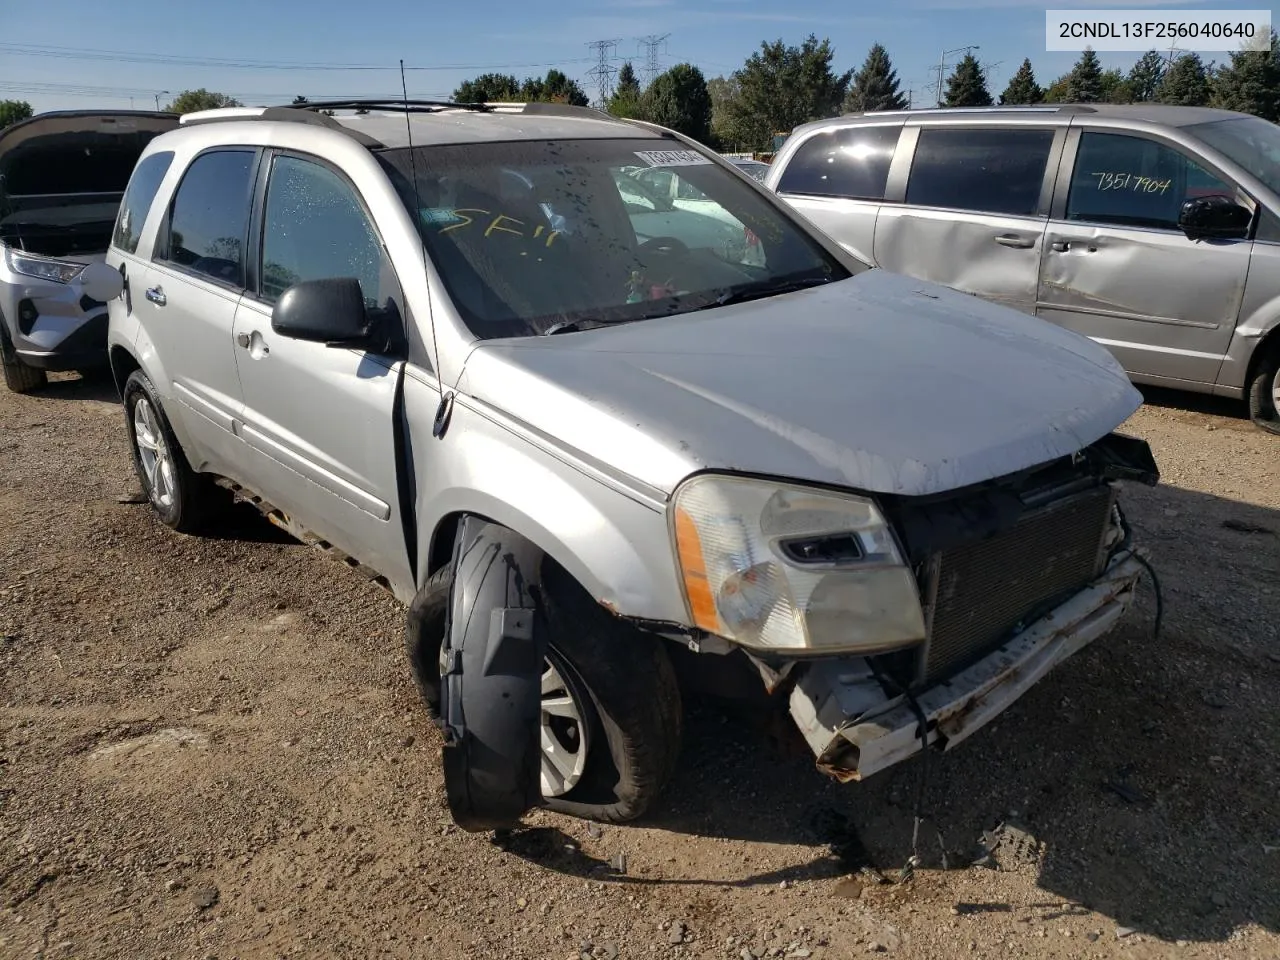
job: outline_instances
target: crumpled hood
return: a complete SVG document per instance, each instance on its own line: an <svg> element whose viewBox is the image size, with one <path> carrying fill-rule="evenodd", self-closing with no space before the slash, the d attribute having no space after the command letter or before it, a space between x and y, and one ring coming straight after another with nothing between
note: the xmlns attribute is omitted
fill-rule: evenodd
<svg viewBox="0 0 1280 960"><path fill-rule="evenodd" d="M952 290L876 269L838 283L734 306L578 333L482 343L468 359L460 390L568 446L577 455L668 493L694 470L711 469L770 475L900 495L927 495L1002 476L1077 451L1116 428L1138 408L1142 398L1105 348L1057 326Z"/></svg>

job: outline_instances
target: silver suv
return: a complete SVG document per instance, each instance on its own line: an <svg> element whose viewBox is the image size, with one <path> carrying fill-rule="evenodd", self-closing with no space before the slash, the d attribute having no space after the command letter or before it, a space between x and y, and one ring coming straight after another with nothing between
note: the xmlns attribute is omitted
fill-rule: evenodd
<svg viewBox="0 0 1280 960"><path fill-rule="evenodd" d="M1141 399L1108 352L1085 338L962 294L872 268L841 250L732 164L665 129L558 106L347 103L191 115L148 147L134 178L161 176L158 191L131 191L120 216L135 227L109 254L124 283L110 306L109 350L139 477L159 518L182 532L213 521L226 487L305 540L336 551L408 605L407 650L414 674L445 735L443 759L451 813L467 829L509 826L534 805L615 821L640 815L671 774L681 736L681 689L728 688L744 676L792 712L821 769L844 780L870 775L930 745L951 748L997 715L1056 664L1110 629L1131 602L1141 566L1115 497L1117 478L1158 479L1147 444L1113 433ZM760 242L760 263L642 231L622 192L620 170L638 165L675 171Z"/></svg>
<svg viewBox="0 0 1280 960"><path fill-rule="evenodd" d="M1245 399L1256 425L1280 434L1280 127L1257 117L1219 110L1146 104L938 110L854 115L798 127L773 162L767 183L847 249L874 264L1000 302L1086 335L1110 349L1135 381Z"/></svg>
<svg viewBox="0 0 1280 960"><path fill-rule="evenodd" d="M152 138L179 125L176 115L127 111L61 111L42 114L0 130L0 362L7 388L24 393L44 385L50 370L90 370L106 366L107 311L102 291L111 289L114 281L102 264L115 226L122 194L141 153Z"/></svg>

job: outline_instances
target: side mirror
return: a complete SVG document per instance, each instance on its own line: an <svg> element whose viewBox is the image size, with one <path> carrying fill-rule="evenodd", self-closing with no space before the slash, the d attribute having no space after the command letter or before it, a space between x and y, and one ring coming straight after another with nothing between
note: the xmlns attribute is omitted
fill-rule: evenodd
<svg viewBox="0 0 1280 960"><path fill-rule="evenodd" d="M105 303L120 296L124 288L124 279L120 271L102 262L94 262L87 265L79 275L80 286L85 295L94 300Z"/></svg>
<svg viewBox="0 0 1280 960"><path fill-rule="evenodd" d="M368 315L359 281L354 278L325 278L300 282L286 289L274 306L271 318L272 329L277 333L294 339L324 343L335 346L361 345L368 341L373 325Z"/></svg>
<svg viewBox="0 0 1280 960"><path fill-rule="evenodd" d="M1218 195L1188 199L1182 204L1178 224L1189 239L1242 239L1247 237L1252 219L1251 211L1227 197Z"/></svg>

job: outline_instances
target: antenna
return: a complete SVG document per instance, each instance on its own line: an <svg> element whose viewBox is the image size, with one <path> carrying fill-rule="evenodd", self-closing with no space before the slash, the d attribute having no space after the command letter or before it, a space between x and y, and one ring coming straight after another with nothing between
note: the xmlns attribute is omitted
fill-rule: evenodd
<svg viewBox="0 0 1280 960"><path fill-rule="evenodd" d="M587 76L595 78L598 84L599 98L598 107L604 110L612 93L613 83L613 77L617 70L609 61L615 58L616 47L619 39L593 41L587 45L597 53L597 63L591 70L587 71Z"/></svg>
<svg viewBox="0 0 1280 960"><path fill-rule="evenodd" d="M660 71L659 60L659 47L665 48L666 41L670 37L670 33L662 35L650 35L639 40L639 45L645 47L645 59L644 80L646 86L653 81Z"/></svg>
<svg viewBox="0 0 1280 960"><path fill-rule="evenodd" d="M422 206L419 184L416 171L416 158L412 142L412 129L403 58L399 60L405 114L406 130L414 195L415 209L413 213L414 228L419 235L425 277L427 270L428 256L425 239L421 233L420 223ZM443 372L440 368L434 317L431 323L433 372L437 382L440 398L433 425L433 436L440 438L443 434L447 415L452 399L452 391L446 396L444 391Z"/></svg>

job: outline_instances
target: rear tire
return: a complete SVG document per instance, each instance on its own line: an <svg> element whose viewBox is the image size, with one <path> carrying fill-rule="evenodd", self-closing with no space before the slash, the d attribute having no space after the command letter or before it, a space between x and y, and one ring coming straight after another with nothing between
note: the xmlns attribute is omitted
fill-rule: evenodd
<svg viewBox="0 0 1280 960"><path fill-rule="evenodd" d="M1250 416L1256 426L1271 433L1280 435L1280 340L1273 339L1262 356L1247 390L1247 397Z"/></svg>
<svg viewBox="0 0 1280 960"><path fill-rule="evenodd" d="M561 796L545 798L547 808L582 818L613 822L629 821L644 814L668 782L676 764L682 733L683 712L676 677L662 640L641 633L602 609L574 579L555 562L544 558L542 569L542 608L550 628L548 658L580 709L588 751L582 774L574 786ZM430 578L410 605L406 642L415 681L432 716L438 715L440 701L440 652L452 581L452 567L444 567Z"/></svg>
<svg viewBox="0 0 1280 960"><path fill-rule="evenodd" d="M193 533L204 527L219 507L229 499L229 494L216 486L211 477L192 471L168 421L152 383L141 370L135 370L126 381L122 397L135 469L143 490L156 514L163 523L179 532Z"/></svg>
<svg viewBox="0 0 1280 960"><path fill-rule="evenodd" d="M0 321L0 366L2 366L5 383L9 390L15 393L28 393L47 385L47 375L44 370L27 365L18 356L9 334L2 321Z"/></svg>

